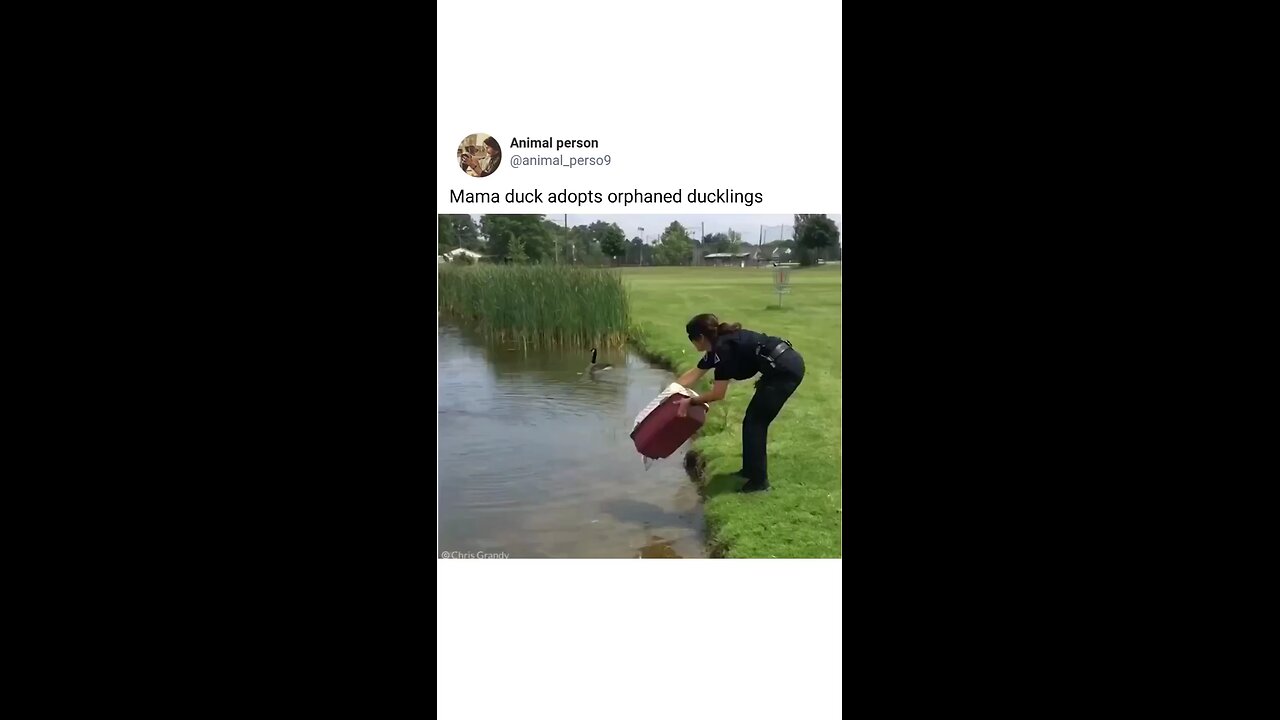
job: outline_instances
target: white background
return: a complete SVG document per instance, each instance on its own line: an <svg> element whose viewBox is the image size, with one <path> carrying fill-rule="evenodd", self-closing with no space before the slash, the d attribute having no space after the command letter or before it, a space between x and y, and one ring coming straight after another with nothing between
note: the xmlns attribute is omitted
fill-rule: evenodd
<svg viewBox="0 0 1280 720"><path fill-rule="evenodd" d="M438 6L438 65L437 208L439 212L649 213L678 212L841 213L841 12L838 2L507 2L444 0ZM438 559L438 715L442 720L500 718L647 718L837 718L841 707L841 563L837 560L536 561ZM504 156L557 152L510 149L511 137L596 138L614 161L608 168L502 167L490 178L467 177L456 165L456 146L464 136L480 131L500 139ZM695 188L764 193L764 202L753 207L710 205L495 205L449 203L450 190L669 191Z"/></svg>
<svg viewBox="0 0 1280 720"><path fill-rule="evenodd" d="M841 212L841 10L837 2L709 2L490 2L446 0L439 3L437 202L439 212L709 212L830 213ZM452 204L449 191L567 190L668 191L696 188L763 192L765 201L752 207L711 205L631 205L549 206ZM501 142L504 156L557 152L510 149L512 137L597 139L602 147L584 154L610 154L613 163L605 168L511 167L505 162L491 177L470 178L457 165L456 148L469 133L491 134Z"/></svg>

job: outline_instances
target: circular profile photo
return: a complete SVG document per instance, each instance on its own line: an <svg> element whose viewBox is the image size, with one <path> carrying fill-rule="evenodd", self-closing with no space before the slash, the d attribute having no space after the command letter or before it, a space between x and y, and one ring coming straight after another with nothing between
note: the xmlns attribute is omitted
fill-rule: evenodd
<svg viewBox="0 0 1280 720"><path fill-rule="evenodd" d="M501 145L493 136L481 133L469 135L463 139L458 148L458 162L461 169L469 175L476 177L485 177L496 171L501 163Z"/></svg>

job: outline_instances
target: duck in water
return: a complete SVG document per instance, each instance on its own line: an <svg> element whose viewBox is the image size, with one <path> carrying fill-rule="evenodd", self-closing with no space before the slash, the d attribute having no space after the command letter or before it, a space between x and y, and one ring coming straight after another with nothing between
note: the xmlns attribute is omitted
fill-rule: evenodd
<svg viewBox="0 0 1280 720"><path fill-rule="evenodd" d="M588 369L588 374L593 376L597 373L610 369L612 365L608 363L601 363L597 362L597 351L594 347L591 352L591 363Z"/></svg>

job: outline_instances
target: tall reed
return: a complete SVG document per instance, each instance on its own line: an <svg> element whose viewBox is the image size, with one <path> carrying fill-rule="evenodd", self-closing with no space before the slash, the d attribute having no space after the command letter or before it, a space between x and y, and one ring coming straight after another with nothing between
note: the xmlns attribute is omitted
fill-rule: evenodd
<svg viewBox="0 0 1280 720"><path fill-rule="evenodd" d="M471 324L483 334L495 339L520 342L528 345L617 346L625 342L628 325L628 304L624 284L619 274L608 270L542 265L516 266L438 266L440 311Z"/></svg>

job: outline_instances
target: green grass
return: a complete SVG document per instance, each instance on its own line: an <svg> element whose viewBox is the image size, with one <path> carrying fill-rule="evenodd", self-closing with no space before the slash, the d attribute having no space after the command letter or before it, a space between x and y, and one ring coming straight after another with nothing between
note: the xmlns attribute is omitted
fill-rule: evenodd
<svg viewBox="0 0 1280 720"><path fill-rule="evenodd" d="M770 427L768 441L769 478L773 491L745 495L734 492L740 482L726 475L741 467L741 421L754 391L754 380L732 383L725 401L716 404L693 447L704 467L705 516L712 553L733 557L841 557L841 272L838 265L791 271L791 290L779 308L770 270L746 268L627 268L621 271L630 294L634 341L647 353L665 361L681 373L695 365L699 357L684 333L685 322L698 313L712 312L725 321L742 323L745 328L789 339L805 360L807 375ZM710 373L706 375L699 390L709 387Z"/></svg>
<svg viewBox="0 0 1280 720"><path fill-rule="evenodd" d="M442 312L470 321L481 333L490 337L538 346L548 345L617 346L625 342L629 319L627 296L622 280L617 273L593 269L545 266L438 266L440 308Z"/></svg>

